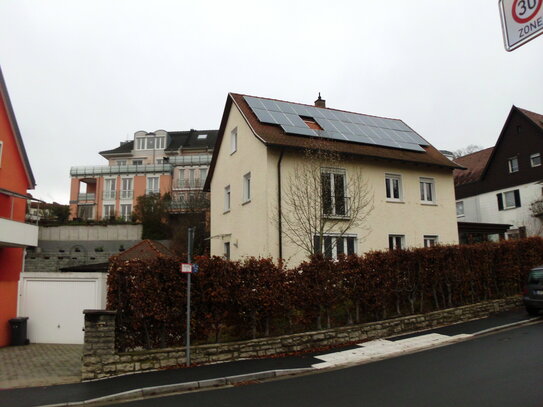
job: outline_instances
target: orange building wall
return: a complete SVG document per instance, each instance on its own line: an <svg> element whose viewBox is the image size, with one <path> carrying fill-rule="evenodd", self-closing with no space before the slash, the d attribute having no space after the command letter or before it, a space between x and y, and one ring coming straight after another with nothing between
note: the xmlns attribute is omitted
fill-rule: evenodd
<svg viewBox="0 0 543 407"><path fill-rule="evenodd" d="M10 248L0 247L0 346L8 345L10 341L9 328L9 319L16 317L17 309L17 288L20 274L22 270L24 250L20 248ZM3 144L0 171L0 187L21 194L26 194L31 185L29 183L22 158L19 153L11 127L7 112L0 97L0 140ZM4 197L0 203L2 208L0 216L10 218L14 220L24 222L26 209L26 200L18 198L8 198ZM13 201L13 218L11 207Z"/></svg>

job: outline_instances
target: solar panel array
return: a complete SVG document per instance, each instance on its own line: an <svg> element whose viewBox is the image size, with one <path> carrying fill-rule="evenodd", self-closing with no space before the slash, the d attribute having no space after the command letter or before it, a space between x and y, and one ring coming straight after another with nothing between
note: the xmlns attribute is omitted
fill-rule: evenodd
<svg viewBox="0 0 543 407"><path fill-rule="evenodd" d="M260 98L244 96L244 98L261 123L279 125L286 133L291 134L332 139L395 148L414 151L426 151L420 146L428 146L427 142L400 120L390 119L315 107L286 102ZM312 118L323 130L316 130L309 128L302 118Z"/></svg>

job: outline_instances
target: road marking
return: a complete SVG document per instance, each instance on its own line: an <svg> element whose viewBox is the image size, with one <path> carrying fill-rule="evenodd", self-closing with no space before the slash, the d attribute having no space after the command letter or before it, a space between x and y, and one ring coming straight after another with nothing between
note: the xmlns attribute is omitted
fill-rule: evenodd
<svg viewBox="0 0 543 407"><path fill-rule="evenodd" d="M458 341L474 336L470 334L462 334L451 336L434 333L394 341L379 339L364 343L358 344L359 348L353 349L316 356L316 358L324 362L311 365L313 368L320 369L332 367L340 365L359 363L398 355Z"/></svg>

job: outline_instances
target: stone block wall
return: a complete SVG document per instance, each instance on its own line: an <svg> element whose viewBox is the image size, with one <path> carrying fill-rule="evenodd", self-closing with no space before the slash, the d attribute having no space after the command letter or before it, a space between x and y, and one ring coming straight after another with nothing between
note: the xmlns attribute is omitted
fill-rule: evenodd
<svg viewBox="0 0 543 407"><path fill-rule="evenodd" d="M226 343L195 346L191 348L191 362L199 364L205 364L297 352L325 346L346 344L376 339L485 317L493 313L510 309L521 305L521 298L517 296L504 299L494 300L461 307L364 324L276 337ZM183 365L185 361L185 348L170 348L120 353L115 353L115 311L85 311L85 344L82 371L82 380L89 380L122 374L139 372Z"/></svg>

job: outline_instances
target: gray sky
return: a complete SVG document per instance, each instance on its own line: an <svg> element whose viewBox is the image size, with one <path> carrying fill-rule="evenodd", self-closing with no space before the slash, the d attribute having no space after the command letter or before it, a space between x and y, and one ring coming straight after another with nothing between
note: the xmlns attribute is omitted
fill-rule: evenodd
<svg viewBox="0 0 543 407"><path fill-rule="evenodd" d="M329 107L401 119L438 148L453 150L471 144L494 145L512 104L543 114L543 36L508 54L504 49L497 0L466 0L444 1L429 0L283 1L220 1L112 0L106 1L0 0L0 61L37 183L34 196L49 201L68 203L70 166L107 164L97 151L113 148L139 130L217 129L228 91L312 104L320 90Z"/></svg>

